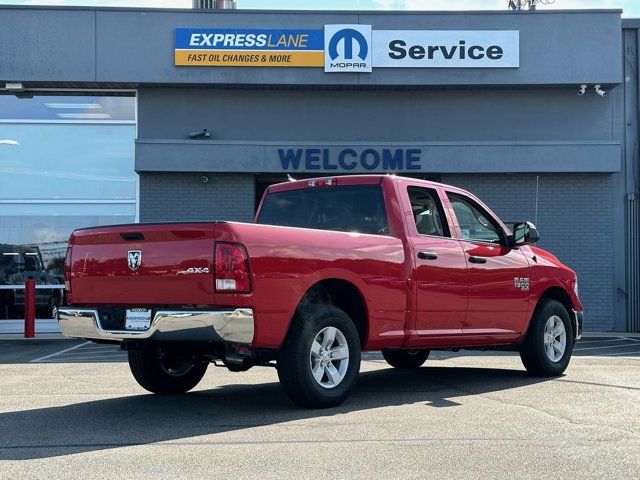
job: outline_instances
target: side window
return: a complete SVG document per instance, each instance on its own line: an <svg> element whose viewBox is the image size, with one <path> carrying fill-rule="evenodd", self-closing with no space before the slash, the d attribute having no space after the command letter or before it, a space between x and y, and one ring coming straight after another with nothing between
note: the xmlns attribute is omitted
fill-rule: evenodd
<svg viewBox="0 0 640 480"><path fill-rule="evenodd" d="M459 224L463 240L475 240L484 242L497 243L501 243L501 236L499 232L499 227L492 218L471 200L461 195L448 192L448 196Z"/></svg>
<svg viewBox="0 0 640 480"><path fill-rule="evenodd" d="M37 254L35 254L27 252L24 259L25 263L25 270L28 271L32 271L39 270L39 264L37 256Z"/></svg>
<svg viewBox="0 0 640 480"><path fill-rule="evenodd" d="M435 190L417 187L408 187L408 192L417 232L422 235L449 237L450 233L445 218L443 210Z"/></svg>

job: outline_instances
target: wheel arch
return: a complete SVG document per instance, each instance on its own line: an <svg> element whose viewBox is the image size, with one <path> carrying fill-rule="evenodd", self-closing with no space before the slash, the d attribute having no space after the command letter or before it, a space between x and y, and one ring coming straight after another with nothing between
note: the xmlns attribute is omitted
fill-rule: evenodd
<svg viewBox="0 0 640 480"><path fill-rule="evenodd" d="M553 299L558 301L564 305L570 315L573 308L573 303L571 297L567 291L563 287L559 286L552 286L544 290L540 296L537 302L536 309L540 303L544 299Z"/></svg>
<svg viewBox="0 0 640 480"><path fill-rule="evenodd" d="M534 308L531 313L531 318L529 319L529 323L527 327L527 333L532 321L533 317L538 309L543 300L551 299L560 302L565 308L572 324L574 340L579 331L576 316L574 313L574 305L571 296L567 290L561 286L555 285L545 289L539 297Z"/></svg>
<svg viewBox="0 0 640 480"><path fill-rule="evenodd" d="M361 345L365 344L368 337L369 330L368 311L366 302L359 288L353 283L347 280L339 278L326 278L316 282L308 288L301 298L297 305L287 330L287 336L298 313L306 307L317 305L332 305L344 311L353 321L360 338Z"/></svg>

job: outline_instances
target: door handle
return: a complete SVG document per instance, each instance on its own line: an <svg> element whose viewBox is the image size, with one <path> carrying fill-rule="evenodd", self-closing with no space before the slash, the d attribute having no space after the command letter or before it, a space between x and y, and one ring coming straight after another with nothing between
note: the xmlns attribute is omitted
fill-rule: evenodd
<svg viewBox="0 0 640 480"><path fill-rule="evenodd" d="M420 251L417 255L419 259L428 260L435 260L438 258L438 254L436 252L430 251Z"/></svg>
<svg viewBox="0 0 640 480"><path fill-rule="evenodd" d="M471 255L469 259L470 263L479 264L486 264L487 260L487 259L483 257L472 256Z"/></svg>

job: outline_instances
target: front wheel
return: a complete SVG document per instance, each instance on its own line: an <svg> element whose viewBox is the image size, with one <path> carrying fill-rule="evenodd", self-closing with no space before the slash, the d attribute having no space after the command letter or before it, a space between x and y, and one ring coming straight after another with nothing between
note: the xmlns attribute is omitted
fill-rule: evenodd
<svg viewBox="0 0 640 480"><path fill-rule="evenodd" d="M156 344L150 343L140 349L128 351L128 359L131 371L137 382L148 391L161 394L173 394L184 393L195 387L203 377L208 367L208 363L198 363L188 354L162 348Z"/></svg>
<svg viewBox="0 0 640 480"><path fill-rule="evenodd" d="M399 369L415 369L421 367L427 359L431 351L422 349L408 350L394 349L392 350L382 350L382 355L389 365Z"/></svg>
<svg viewBox="0 0 640 480"><path fill-rule="evenodd" d="M302 406L314 408L324 408L337 406L343 402L354 388L359 370L361 355L359 335L352 321L344 311L332 306L312 306L298 313L280 353L277 365L279 379L285 391L292 400Z"/></svg>
<svg viewBox="0 0 640 480"><path fill-rule="evenodd" d="M574 342L573 331L569 315L563 304L556 300L545 299L540 302L535 311L525 339L520 349L520 355L525 368L531 375L540 376L557 376L562 374L568 366L571 356Z"/></svg>

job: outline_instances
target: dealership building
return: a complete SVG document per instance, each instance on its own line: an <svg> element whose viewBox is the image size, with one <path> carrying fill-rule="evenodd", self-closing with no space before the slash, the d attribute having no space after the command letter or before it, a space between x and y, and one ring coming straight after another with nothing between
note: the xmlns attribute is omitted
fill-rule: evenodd
<svg viewBox="0 0 640 480"><path fill-rule="evenodd" d="M639 149L639 21L621 19L621 10L429 12L278 11L32 7L0 7L0 244L39 246L46 269L55 274L72 228L108 223L233 220L251 221L263 191L270 185L294 177L371 173L407 175L456 185L477 194L507 223L531 219L541 232L540 244L578 272L588 331L640 331Z"/></svg>

